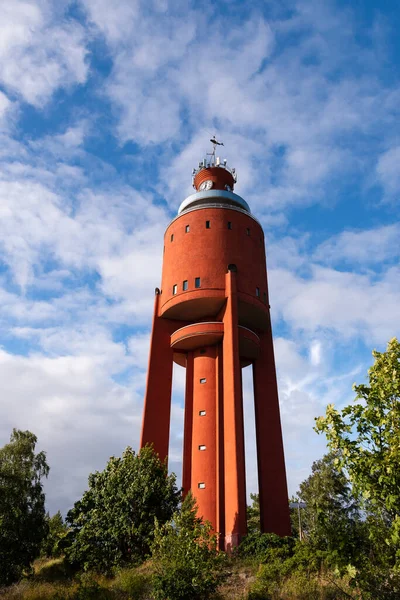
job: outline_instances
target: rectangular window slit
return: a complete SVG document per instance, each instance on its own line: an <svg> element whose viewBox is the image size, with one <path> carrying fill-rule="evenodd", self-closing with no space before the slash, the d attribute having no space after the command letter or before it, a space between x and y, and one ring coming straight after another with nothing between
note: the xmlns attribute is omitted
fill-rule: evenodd
<svg viewBox="0 0 400 600"><path fill-rule="evenodd" d="M200 277L196 277L195 280L195 288L200 288L201 286L201 281Z"/></svg>
<svg viewBox="0 0 400 600"><path fill-rule="evenodd" d="M209 229L210 227L210 222L208 219L206 222L206 228Z"/></svg>
<svg viewBox="0 0 400 600"><path fill-rule="evenodd" d="M232 223L230 222L228 222L228 229L231 230L232 228Z"/></svg>
<svg viewBox="0 0 400 600"><path fill-rule="evenodd" d="M247 227L246 232L247 236L250 236L250 229L248 228Z"/></svg>
<svg viewBox="0 0 400 600"><path fill-rule="evenodd" d="M206 383L206 378L200 378L200 384L202 384Z"/></svg>
<svg viewBox="0 0 400 600"><path fill-rule="evenodd" d="M206 411L204 410L200 410L199 412L199 416L206 416Z"/></svg>
<svg viewBox="0 0 400 600"><path fill-rule="evenodd" d="M184 280L183 283L183 291L186 291L188 288L188 280Z"/></svg>
<svg viewBox="0 0 400 600"><path fill-rule="evenodd" d="M174 234L171 234L171 238L170 239L172 243L174 239Z"/></svg>
<svg viewBox="0 0 400 600"><path fill-rule="evenodd" d="M201 451L205 451L206 449L206 445L199 445L198 449Z"/></svg>
<svg viewBox="0 0 400 600"><path fill-rule="evenodd" d="M259 297L260 295L260 290L257 286L256 288L256 296Z"/></svg>
<svg viewBox="0 0 400 600"><path fill-rule="evenodd" d="M205 489L206 486L204 482L199 482L198 484L198 488L201 489Z"/></svg>
<svg viewBox="0 0 400 600"><path fill-rule="evenodd" d="M188 225L186 225L185 230L185 231L187 234L190 230L190 226Z"/></svg>
<svg viewBox="0 0 400 600"><path fill-rule="evenodd" d="M173 295L176 295L177 293L177 284L173 285Z"/></svg>

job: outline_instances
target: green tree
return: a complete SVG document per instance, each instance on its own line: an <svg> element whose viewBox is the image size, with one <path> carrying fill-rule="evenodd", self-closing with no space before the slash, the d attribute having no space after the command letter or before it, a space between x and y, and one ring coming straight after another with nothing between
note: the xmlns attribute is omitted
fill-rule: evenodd
<svg viewBox="0 0 400 600"><path fill-rule="evenodd" d="M156 600L199 600L208 598L216 589L222 578L222 566L226 555L217 551L217 535L212 532L212 525L208 522L203 523L196 515L197 506L190 492L186 497L180 510L176 511L171 521L165 524L156 523L154 541L152 546L153 568L153 580L154 596Z"/></svg>
<svg viewBox="0 0 400 600"><path fill-rule="evenodd" d="M301 484L298 496L299 501L305 505L301 510L301 520L302 532L307 543L312 545L316 558L318 554L332 565L345 566L353 562L362 539L364 528L362 522L359 504L353 494L349 481L344 473L337 465L337 456L331 453L313 463L311 475Z"/></svg>
<svg viewBox="0 0 400 600"><path fill-rule="evenodd" d="M42 544L41 554L48 557L59 557L62 553L60 543L67 534L68 532L68 527L64 521L61 512L59 511L51 517L47 512L46 518L48 526L48 533Z"/></svg>
<svg viewBox="0 0 400 600"><path fill-rule="evenodd" d="M179 502L180 493L176 486L176 478L174 474L168 475L166 463L161 461L152 448L147 446L137 454L128 446L121 458L111 457L104 471L89 475L89 488L82 497L67 514L66 521L70 529L63 541L67 560L81 568L107 572L114 567L145 558L149 552L154 533L154 521L156 517L161 523L170 519Z"/></svg>
<svg viewBox="0 0 400 600"><path fill-rule="evenodd" d="M255 534L260 532L260 510L259 493L250 493L250 497L252 501L252 504L247 506L247 524L248 534Z"/></svg>
<svg viewBox="0 0 400 600"><path fill-rule="evenodd" d="M369 384L354 385L357 395L354 404L346 407L340 412L332 405L328 405L325 417L316 418L316 431L326 433L329 447L335 452L339 451L337 462L346 469L353 484L360 493L378 509L384 511L392 523L399 518L400 510L400 344L395 337L388 344L386 353L373 351L375 363L369 370Z"/></svg>
<svg viewBox="0 0 400 600"><path fill-rule="evenodd" d="M7 585L17 581L25 571L29 571L33 560L39 555L42 542L47 533L47 528L45 508L45 498L42 481L48 475L49 469L44 452L35 453L37 439L35 435L29 431L22 431L14 429L10 438L10 442L0 449L0 585Z"/></svg>
<svg viewBox="0 0 400 600"><path fill-rule="evenodd" d="M373 351L375 362L368 372L368 383L353 386L356 393L355 403L339 411L332 405L328 405L325 416L316 419L316 431L325 433L331 451L337 453L336 461L338 466L347 472L354 489L363 499L363 505L365 512L365 521L371 543L370 552L364 552L365 564L359 573L359 580L366 590L370 597L390 598L400 594L400 585L397 579L400 569L400 344L395 337L388 344L386 352Z"/></svg>

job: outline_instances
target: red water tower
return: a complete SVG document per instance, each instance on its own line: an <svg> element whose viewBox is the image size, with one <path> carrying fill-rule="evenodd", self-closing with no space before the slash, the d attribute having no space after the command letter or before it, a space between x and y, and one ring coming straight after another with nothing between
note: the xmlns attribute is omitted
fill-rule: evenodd
<svg viewBox="0 0 400 600"><path fill-rule="evenodd" d="M268 295L264 233L245 200L233 192L236 179L235 169L231 169L215 155L216 140L212 140L215 150L193 170L193 185L196 191L182 202L177 215L168 226L164 238L164 256L161 288L156 291L141 440L141 447L150 442L163 460L168 454L173 361L186 368L183 468L183 490L191 490L197 501L199 515L212 523L214 530L220 534L220 548L230 551L246 533L246 496L244 434L242 388L242 368L252 364L253 372L261 530L283 536L291 534L285 469Z"/></svg>

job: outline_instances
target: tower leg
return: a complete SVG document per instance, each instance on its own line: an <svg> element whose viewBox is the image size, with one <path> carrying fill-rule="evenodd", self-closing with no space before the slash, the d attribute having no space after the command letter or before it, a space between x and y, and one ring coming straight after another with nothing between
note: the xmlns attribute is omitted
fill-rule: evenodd
<svg viewBox="0 0 400 600"><path fill-rule="evenodd" d="M261 348L260 357L254 362L253 369L255 413L257 448L260 509L261 532L274 533L281 536L291 535L291 531L284 457L275 366L271 326L268 330L260 336Z"/></svg>
<svg viewBox="0 0 400 600"><path fill-rule="evenodd" d="M201 349L194 351L193 384L193 425L192 448L192 490L198 504L198 516L211 522L215 528L216 521L217 491L217 438L216 434L217 416L217 407L216 346Z"/></svg>
<svg viewBox="0 0 400 600"><path fill-rule="evenodd" d="M194 363L193 352L188 352L186 360L186 380L185 395L184 432L183 455L183 461L182 482L183 494L185 497L191 488L192 472L192 444L193 422L193 361Z"/></svg>
<svg viewBox="0 0 400 600"><path fill-rule="evenodd" d="M170 336L173 330L174 323L158 317L159 300L160 296L156 291L148 368L140 447L152 443L161 460L166 459L168 455L169 443L170 417L173 358L173 354L170 344Z"/></svg>
<svg viewBox="0 0 400 600"><path fill-rule="evenodd" d="M244 449L244 431L240 360L239 355L238 308L236 281L236 272L230 270L226 275L226 290L227 302L223 319L224 323L223 354L223 395L224 427L224 484L225 506L225 550L229 551L240 543L241 537L247 533L246 512L245 454Z"/></svg>

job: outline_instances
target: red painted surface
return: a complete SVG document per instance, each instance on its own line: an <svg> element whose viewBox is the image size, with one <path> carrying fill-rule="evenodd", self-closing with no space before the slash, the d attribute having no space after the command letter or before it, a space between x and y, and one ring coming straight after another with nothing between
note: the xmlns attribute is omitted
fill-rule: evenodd
<svg viewBox="0 0 400 600"><path fill-rule="evenodd" d="M242 388L241 366L253 363L261 524L262 531L290 535L289 511L270 318L269 313L266 264L263 231L258 222L246 211L232 207L218 206L214 204L189 209L173 220L166 230L161 293L156 295L142 432L141 446L151 441L162 458L168 455L172 369L173 360L186 367L183 478L184 493L191 489L198 502L198 514L211 522L220 536L220 547L228 550L237 545L246 533L246 496ZM208 178L221 190L232 174L221 166L199 171L195 178L195 187ZM195 279L200 277L200 288L195 285Z"/></svg>
<svg viewBox="0 0 400 600"><path fill-rule="evenodd" d="M226 169L222 167L209 167L205 168L198 172L194 179L193 183L195 188L199 191L199 187L203 181L209 180L213 182L213 189L217 189L224 190L227 184L233 191L235 181L232 174Z"/></svg>

